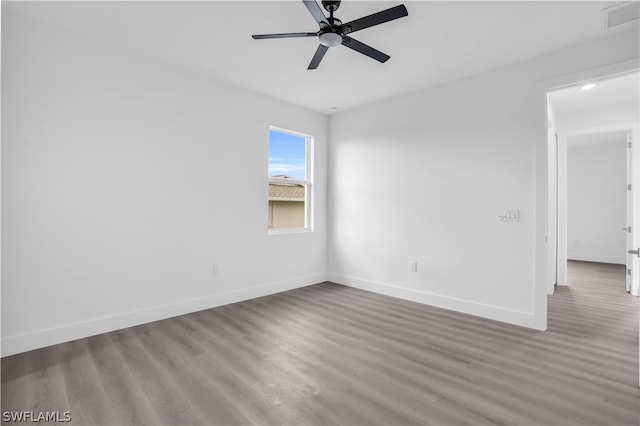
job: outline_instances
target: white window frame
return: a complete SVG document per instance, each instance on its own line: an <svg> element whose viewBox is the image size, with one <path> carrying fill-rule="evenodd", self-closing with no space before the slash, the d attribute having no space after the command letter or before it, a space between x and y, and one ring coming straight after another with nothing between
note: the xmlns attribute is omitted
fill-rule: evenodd
<svg viewBox="0 0 640 426"><path fill-rule="evenodd" d="M314 174L313 165L314 139L311 135L274 126L270 126L269 130L304 138L306 142L305 149L305 180L301 180L280 178L273 178L268 175L268 184L274 183L302 185L305 189L305 198L304 202L305 212L305 223L304 227L290 228L271 228L267 227L269 235L300 233L306 233L313 232L313 226L314 220L313 209L314 190L313 181ZM270 152L268 149L268 157ZM267 205L268 203L268 195L267 197ZM267 165L269 164L267 158Z"/></svg>

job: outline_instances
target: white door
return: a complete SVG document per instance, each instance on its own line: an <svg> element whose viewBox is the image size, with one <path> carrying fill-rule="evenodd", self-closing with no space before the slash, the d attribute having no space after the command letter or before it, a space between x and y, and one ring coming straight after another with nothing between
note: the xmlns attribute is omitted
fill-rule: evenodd
<svg viewBox="0 0 640 426"><path fill-rule="evenodd" d="M638 146L637 128L627 131L627 160L628 164L627 169L628 173L627 184L627 248L628 252L627 257L627 272L626 289L634 295L638 296L640 293L640 258L637 251L640 247L640 219L640 195L635 195L639 188L638 184L640 183L639 175L640 163L637 158L639 150Z"/></svg>

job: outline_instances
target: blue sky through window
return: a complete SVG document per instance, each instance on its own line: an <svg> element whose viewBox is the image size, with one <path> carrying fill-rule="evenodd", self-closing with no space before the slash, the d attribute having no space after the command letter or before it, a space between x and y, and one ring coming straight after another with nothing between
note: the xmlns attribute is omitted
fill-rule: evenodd
<svg viewBox="0 0 640 426"><path fill-rule="evenodd" d="M269 135L269 176L273 176L286 174L293 179L301 180L305 180L305 160L306 138L274 130L270 130Z"/></svg>

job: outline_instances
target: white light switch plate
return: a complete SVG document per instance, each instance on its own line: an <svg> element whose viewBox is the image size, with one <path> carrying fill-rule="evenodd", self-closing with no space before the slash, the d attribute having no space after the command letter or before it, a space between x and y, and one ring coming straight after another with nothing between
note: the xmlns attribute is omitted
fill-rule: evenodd
<svg viewBox="0 0 640 426"><path fill-rule="evenodd" d="M505 210L503 215L498 215L498 218L500 222L518 222L520 221L519 216L519 210Z"/></svg>

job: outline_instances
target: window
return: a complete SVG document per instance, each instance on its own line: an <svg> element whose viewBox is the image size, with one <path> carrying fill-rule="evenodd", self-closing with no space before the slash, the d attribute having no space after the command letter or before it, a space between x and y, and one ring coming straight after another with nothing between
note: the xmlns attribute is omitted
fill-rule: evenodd
<svg viewBox="0 0 640 426"><path fill-rule="evenodd" d="M269 166L268 227L270 233L276 233L312 230L312 210L311 206L312 198L312 148L313 138L307 135L282 129L271 127L269 133Z"/></svg>

